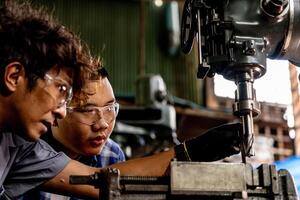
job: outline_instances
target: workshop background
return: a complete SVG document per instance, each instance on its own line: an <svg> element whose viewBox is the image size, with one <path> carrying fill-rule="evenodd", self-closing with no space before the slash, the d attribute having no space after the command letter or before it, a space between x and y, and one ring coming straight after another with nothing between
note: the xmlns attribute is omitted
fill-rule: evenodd
<svg viewBox="0 0 300 200"><path fill-rule="evenodd" d="M36 0L32 2L44 5L54 12L58 19L75 31L90 46L93 55L100 56L110 75L110 79L117 98L121 105L120 112L112 138L120 143L128 159L151 154L160 151L171 146L176 142L198 135L208 129L221 124L238 120L232 114L232 106L234 99L215 95L213 77L202 80L196 79L197 65L197 51L195 47L189 55L183 54L180 50L180 29L181 13L184 1L120 0ZM289 127L285 116L287 105L275 103L261 102L261 115L255 119L255 142L254 147L256 156L248 160L255 165L262 163L272 163L289 158L297 161L300 151L299 131L297 128L300 124L299 110L300 106L297 73L295 66L290 64L289 68L290 72L291 89L293 102L292 106L294 113L294 125ZM241 162L240 156L235 156L225 160L227 162ZM294 174L297 183L297 178Z"/></svg>

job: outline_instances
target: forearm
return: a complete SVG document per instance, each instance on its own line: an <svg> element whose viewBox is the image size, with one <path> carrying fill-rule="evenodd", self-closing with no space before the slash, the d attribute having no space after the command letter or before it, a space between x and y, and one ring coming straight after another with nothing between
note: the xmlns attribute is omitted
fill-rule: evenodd
<svg viewBox="0 0 300 200"><path fill-rule="evenodd" d="M160 176L167 175L170 163L170 162L175 156L173 148L168 151L142 158L134 159L125 162L119 163L109 166L110 167L116 168L120 170L122 176Z"/></svg>
<svg viewBox="0 0 300 200"><path fill-rule="evenodd" d="M99 199L99 190L94 188L94 186L84 185L73 185L69 184L69 175L91 175L95 173L100 171L102 169L90 167L76 161L72 160L59 174L44 184L43 187L46 191L54 193L91 199ZM107 167L116 168L120 170L122 176L160 176L167 175L169 167L170 162L174 157L174 150L172 149L155 155L142 158L134 159L124 162L112 165Z"/></svg>
<svg viewBox="0 0 300 200"><path fill-rule="evenodd" d="M44 183L43 188L44 189L48 192L65 195L66 196L75 196L79 198L95 199L99 199L99 189L97 189L93 186L87 185L75 185L69 184L69 179L70 175L91 175L95 173L100 171L100 169L87 166L79 162L72 160L71 160L67 166L56 176L50 180L48 182Z"/></svg>

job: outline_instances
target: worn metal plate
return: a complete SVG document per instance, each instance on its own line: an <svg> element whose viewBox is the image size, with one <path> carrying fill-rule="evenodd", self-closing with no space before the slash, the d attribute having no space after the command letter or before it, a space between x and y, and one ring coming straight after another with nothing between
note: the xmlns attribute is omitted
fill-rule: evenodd
<svg viewBox="0 0 300 200"><path fill-rule="evenodd" d="M246 191L245 165L241 163L211 163L189 162L171 162L171 194L204 194L208 192L211 193L234 193L239 192Z"/></svg>

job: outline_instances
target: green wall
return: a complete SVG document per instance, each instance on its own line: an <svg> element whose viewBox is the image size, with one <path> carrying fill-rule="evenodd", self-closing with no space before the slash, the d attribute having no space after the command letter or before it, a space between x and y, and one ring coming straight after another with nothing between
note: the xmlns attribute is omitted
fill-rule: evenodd
<svg viewBox="0 0 300 200"><path fill-rule="evenodd" d="M92 53L102 57L105 65L110 74L110 79L115 91L116 95L134 95L139 61L139 36L140 2L131 0L51 0L36 0L32 2L45 5L53 10L58 19L80 35L88 44L92 50ZM195 51L187 56L180 53L175 56L170 56L165 53L160 46L162 34L164 34L163 29L165 22L163 16L164 7L157 7L153 5L152 1L146 1L145 10L145 72L148 73L160 74L166 83L168 91L173 95L181 98L193 101L200 104L202 103L202 82L196 79L196 62Z"/></svg>

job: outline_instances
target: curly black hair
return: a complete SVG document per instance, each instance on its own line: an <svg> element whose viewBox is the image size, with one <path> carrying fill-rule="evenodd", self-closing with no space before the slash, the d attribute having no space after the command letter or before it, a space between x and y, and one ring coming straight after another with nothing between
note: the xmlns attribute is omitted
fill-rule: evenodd
<svg viewBox="0 0 300 200"><path fill-rule="evenodd" d="M34 8L32 4L28 2L17 2L13 0L8 0L0 9L0 76L3 76L5 67L10 63L16 61L20 62L25 67L25 73L29 81L29 88L34 87L37 77L43 77L48 70L55 66L72 68L75 76L73 86L75 90L80 88L79 73L82 66L86 64L83 47L79 38L73 33L58 22L52 15L48 13L44 7Z"/></svg>

